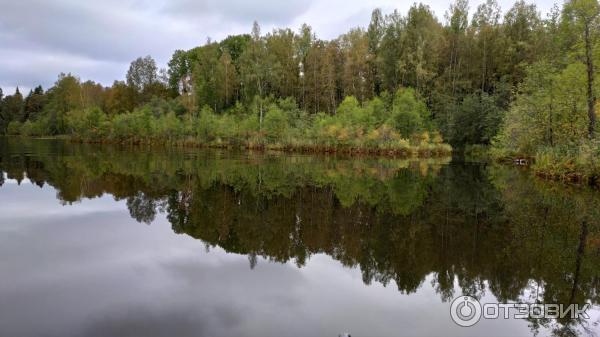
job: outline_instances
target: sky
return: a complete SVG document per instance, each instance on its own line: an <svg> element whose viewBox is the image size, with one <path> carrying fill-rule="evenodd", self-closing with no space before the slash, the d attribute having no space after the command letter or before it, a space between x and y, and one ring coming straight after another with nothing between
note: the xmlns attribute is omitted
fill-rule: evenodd
<svg viewBox="0 0 600 337"><path fill-rule="evenodd" d="M123 80L130 62L138 57L149 55L155 58L160 67L165 67L174 50L191 48L206 43L207 39L220 40L230 35L250 32L253 21L259 21L263 34L275 28L288 27L297 31L304 22L312 26L318 38L327 39L334 38L354 27L367 27L373 8L381 8L385 14L397 9L405 14L413 1L391 0L149 0L105 0L101 1L81 0L0 0L0 85L5 95L12 94L18 85L23 93L40 83L46 90L53 84L61 72L74 74L84 80L93 80L108 86L115 80ZM423 0L442 21L451 0ZM553 5L553 0L537 0L536 4L544 16ZM504 12L513 5L514 0L498 0ZM471 14L482 0L470 0Z"/></svg>

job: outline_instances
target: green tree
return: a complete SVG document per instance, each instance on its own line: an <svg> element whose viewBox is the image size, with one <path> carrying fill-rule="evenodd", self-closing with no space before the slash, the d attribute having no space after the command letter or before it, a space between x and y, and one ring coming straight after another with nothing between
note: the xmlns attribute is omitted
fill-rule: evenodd
<svg viewBox="0 0 600 337"><path fill-rule="evenodd" d="M220 87L224 81L222 76L218 75L219 68L220 46L216 43L209 43L204 46L194 49L196 61L193 65L192 75L194 86L195 101L198 108L208 104L214 111L220 111L222 108L220 96Z"/></svg>
<svg viewBox="0 0 600 337"><path fill-rule="evenodd" d="M115 115L133 111L136 105L136 94L135 90L124 82L120 81L115 81L112 86L107 90L106 95L105 106L106 112L110 115Z"/></svg>
<svg viewBox="0 0 600 337"><path fill-rule="evenodd" d="M468 0L456 0L450 7L445 16L447 23L447 27L445 27L445 31L447 43L447 50L444 51L446 62L446 74L442 74L445 81L449 81L450 94L453 98L457 95L457 90L465 85L460 85L462 78L462 68L466 62L463 58L464 49L467 49L467 29L469 28L468 21Z"/></svg>
<svg viewBox="0 0 600 337"><path fill-rule="evenodd" d="M239 61L242 54L243 54L251 40L251 36L248 34L244 34L242 35L235 35L229 36L220 43L222 49L228 52L231 57L232 61L236 68L239 73L240 67Z"/></svg>
<svg viewBox="0 0 600 337"><path fill-rule="evenodd" d="M36 119L42 112L46 103L47 99L43 90L41 86L37 86L34 90L30 91L24 102L23 114L20 122L24 122L31 119Z"/></svg>
<svg viewBox="0 0 600 337"><path fill-rule="evenodd" d="M2 108L0 111L0 131L3 133L7 133L9 125L13 122L19 122L23 113L24 106L24 102L23 97L18 87L17 87L13 95L9 95L4 98L2 102ZM15 133L14 131L11 133Z"/></svg>
<svg viewBox="0 0 600 337"><path fill-rule="evenodd" d="M271 61L267 51L264 38L261 35L260 27L257 22L254 22L250 41L240 60L241 66L240 73L246 98L246 100L253 99L257 103L259 119L259 124L262 126L265 111L264 102L264 98L268 91L268 82L271 74L270 61Z"/></svg>
<svg viewBox="0 0 600 337"><path fill-rule="evenodd" d="M104 108L106 99L105 94L105 88L100 84L93 81L87 81L81 84L81 92L83 104L83 108L88 108L95 107Z"/></svg>
<svg viewBox="0 0 600 337"><path fill-rule="evenodd" d="M391 14L387 15L385 19L386 23L381 43L380 52L378 56L379 60L379 72L382 80L383 90L390 92L395 92L395 91L401 83L400 65L399 58L403 50L402 41L405 34L405 19L401 16L399 12L395 11Z"/></svg>
<svg viewBox="0 0 600 337"><path fill-rule="evenodd" d="M452 125L454 132L451 140L453 145L480 144L489 144L496 135L499 129L502 119L502 113L496 102L495 97L483 92L477 92L466 96L458 106L456 114L453 116Z"/></svg>
<svg viewBox="0 0 600 337"><path fill-rule="evenodd" d="M318 40L313 43L308 52L304 60L302 75L304 98L304 109L312 113L316 113L325 111L331 114L335 113L340 97L342 59L342 55L337 41L325 42L327 41Z"/></svg>
<svg viewBox="0 0 600 337"><path fill-rule="evenodd" d="M414 89L399 89L394 98L392 112L390 123L405 139L411 136L415 133L422 130L427 124L429 116L429 112L424 102L418 99Z"/></svg>
<svg viewBox="0 0 600 337"><path fill-rule="evenodd" d="M292 97L297 95L299 86L299 64L297 60L294 42L297 38L293 31L289 29L279 29L274 31L266 36L266 47L268 55L272 58L270 81L269 81L272 88L272 94L281 97Z"/></svg>
<svg viewBox="0 0 600 337"><path fill-rule="evenodd" d="M370 99L373 95L373 78L370 74L369 57L369 41L366 32L362 29L353 29L348 33L340 37L340 46L343 58L342 90L345 96L353 96L362 101Z"/></svg>
<svg viewBox="0 0 600 337"><path fill-rule="evenodd" d="M127 82L128 85L135 89L138 93L142 93L144 89L158 81L158 69L155 60L149 55L144 57L140 57L133 61L131 63L126 76Z"/></svg>
<svg viewBox="0 0 600 337"><path fill-rule="evenodd" d="M382 89L381 77L378 71L380 58L378 57L380 50L385 28L385 21L381 9L378 8L373 10L367 32L368 46L368 53L369 78L368 82L372 83L374 95L378 95L381 93Z"/></svg>
<svg viewBox="0 0 600 337"><path fill-rule="evenodd" d="M174 93L184 95L189 93L192 91L191 86L191 79L192 61L188 52L181 50L176 50L168 63L168 81L170 90Z"/></svg>
<svg viewBox="0 0 600 337"><path fill-rule="evenodd" d="M54 86L48 91L48 102L46 106L49 113L48 132L53 135L62 134L66 131L65 124L65 114L70 111L84 108L83 107L83 101L81 91L80 79L70 74L60 74L58 79Z"/></svg>
<svg viewBox="0 0 600 337"><path fill-rule="evenodd" d="M217 68L217 74L219 86L218 85L219 91L220 107L229 108L234 101L239 97L239 82L237 72L231 56L227 50L223 50Z"/></svg>
<svg viewBox="0 0 600 337"><path fill-rule="evenodd" d="M299 68L299 74L298 74L301 87L298 97L299 102L304 109L308 109L307 102L307 91L310 84L305 75L310 71L308 64L309 63L308 56L311 49L314 45L316 41L316 37L309 25L303 24L300 29L299 33L295 40L294 46Z"/></svg>
<svg viewBox="0 0 600 337"><path fill-rule="evenodd" d="M504 59L501 64L502 70L501 70L513 85L517 85L522 81L525 76L525 68L530 64L534 62L543 49L541 36L543 32L542 20L535 4L528 4L523 0L518 0L508 12L504 15L503 34L506 39L504 49Z"/></svg>
<svg viewBox="0 0 600 337"><path fill-rule="evenodd" d="M593 139L595 134L596 116L595 108L596 100L594 81L595 71L593 53L595 47L598 34L598 19L600 12L600 6L597 0L570 0L565 3L563 10L563 22L566 30L573 31L577 37L576 41L582 41L584 53L583 62L586 66L587 89L587 110L589 122L588 125L588 137Z"/></svg>
<svg viewBox="0 0 600 337"><path fill-rule="evenodd" d="M272 105L268 110L264 119L264 130L269 140L272 141L282 140L285 134L288 127L288 120L286 114L276 105Z"/></svg>
<svg viewBox="0 0 600 337"><path fill-rule="evenodd" d="M496 0L488 0L484 3L479 5L472 19L472 24L474 31L477 54L481 59L481 67L475 67L480 74L480 83L477 87L487 92L493 84L496 76L498 59L496 60L500 51L499 49L502 42L500 38L500 24L501 10Z"/></svg>
<svg viewBox="0 0 600 337"><path fill-rule="evenodd" d="M500 147L512 153L535 155L537 151L545 147L564 146L576 146L581 143L587 133L586 128L586 89L585 66L579 63L570 65L561 71L547 62L538 62L526 68L526 78L519 88L516 99L508 112L498 139Z"/></svg>
<svg viewBox="0 0 600 337"><path fill-rule="evenodd" d="M403 86L414 88L428 97L430 93L431 83L434 80L437 73L439 49L441 45L440 41L442 38L442 27L428 6L421 4L417 5L415 4L409 10L406 20L405 33L403 37L403 54L398 62Z"/></svg>

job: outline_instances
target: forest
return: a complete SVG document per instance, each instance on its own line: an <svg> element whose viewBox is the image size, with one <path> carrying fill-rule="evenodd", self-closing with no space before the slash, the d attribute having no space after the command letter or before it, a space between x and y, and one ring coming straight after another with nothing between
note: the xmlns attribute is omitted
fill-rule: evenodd
<svg viewBox="0 0 600 337"><path fill-rule="evenodd" d="M600 7L597 0L569 0L542 14L534 4L520 0L504 10L493 0L471 8L467 0L455 0L440 18L427 5L414 3L407 13L373 11L368 28L357 27L333 40L322 40L307 23L297 31L284 27L264 34L256 21L249 34L230 36L221 41L208 40L204 45L188 50L175 51L166 69L159 69L152 56L140 57L132 62L124 80L115 81L110 88L89 80L83 81L74 74L60 74L54 86L46 90L39 86L25 95L20 92L0 94L0 134L29 136L62 136L86 142L153 143L191 144L224 147L235 146L262 148L431 155L448 154L455 149L486 149L496 159L529 158L537 174L550 178L595 182L600 175L600 146L597 139L597 65L600 54L598 40Z"/></svg>

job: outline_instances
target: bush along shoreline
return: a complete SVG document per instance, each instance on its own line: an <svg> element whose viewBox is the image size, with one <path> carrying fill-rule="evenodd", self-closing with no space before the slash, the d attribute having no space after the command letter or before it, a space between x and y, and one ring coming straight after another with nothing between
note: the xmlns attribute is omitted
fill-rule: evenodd
<svg viewBox="0 0 600 337"><path fill-rule="evenodd" d="M65 131L62 136L75 142L124 144L166 145L223 148L243 148L259 150L274 150L310 153L340 153L356 155L402 156L434 157L451 155L452 147L446 143L431 121L429 110L413 89L401 89L396 94L377 97L362 104L353 96L345 97L333 115L323 113L309 114L299 108L293 98L279 99L261 99L257 97L249 107L238 103L232 109L218 115L207 105L196 114L184 113L173 102L157 99L142 107L129 112L110 116L97 107L66 112L63 122ZM44 125L47 121L41 119L36 121L14 122L9 125L8 134L35 137L45 136Z"/></svg>
<svg viewBox="0 0 600 337"><path fill-rule="evenodd" d="M532 168L536 175L543 178L579 184L587 184L591 186L600 187L600 147L597 143L591 142L586 142L575 148L548 148L537 151Z"/></svg>
<svg viewBox="0 0 600 337"><path fill-rule="evenodd" d="M505 116L499 133L494 139L491 151L493 157L501 161L520 159L527 159L534 174L542 178L570 183L585 184L598 186L600 175L600 143L596 126L598 111L595 101L593 82L586 74L588 68L582 62L573 62L562 64L540 61L525 68L525 78L518 88L515 99Z"/></svg>
<svg viewBox="0 0 600 337"><path fill-rule="evenodd" d="M547 180L560 181L564 183L582 185L588 185L596 188L600 187L600 141L583 139L579 144L575 144L555 146L542 146L535 150L533 154L526 152L510 151L505 148L496 146L489 148L489 155L493 159L501 164L527 166L538 177Z"/></svg>
<svg viewBox="0 0 600 337"><path fill-rule="evenodd" d="M545 180L560 181L567 184L586 185L600 189L600 147L596 145L585 144L577 148L542 148L533 155L497 153L494 148L490 150L492 158L503 164L512 165L527 166L535 176Z"/></svg>

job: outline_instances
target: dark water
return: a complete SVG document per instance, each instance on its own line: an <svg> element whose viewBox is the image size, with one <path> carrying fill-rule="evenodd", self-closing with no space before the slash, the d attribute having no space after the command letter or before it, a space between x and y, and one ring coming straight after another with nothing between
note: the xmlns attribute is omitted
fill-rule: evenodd
<svg viewBox="0 0 600 337"><path fill-rule="evenodd" d="M123 149L38 140L0 139L0 252L0 336L336 336L347 331L353 336L470 336L599 335L600 243L600 192L534 180L527 172L508 167L443 160L356 159L198 150ZM461 328L450 319L450 301L465 293L486 302L593 304L589 319L483 319L472 328Z"/></svg>

